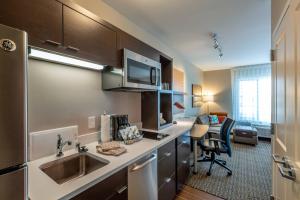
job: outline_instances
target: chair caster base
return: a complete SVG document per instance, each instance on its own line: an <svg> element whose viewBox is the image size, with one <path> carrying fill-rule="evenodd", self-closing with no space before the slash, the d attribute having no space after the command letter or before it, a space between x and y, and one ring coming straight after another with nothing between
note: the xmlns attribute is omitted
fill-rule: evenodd
<svg viewBox="0 0 300 200"><path fill-rule="evenodd" d="M209 176L212 174L209 172L207 172L206 175Z"/></svg>
<svg viewBox="0 0 300 200"><path fill-rule="evenodd" d="M216 160L220 162L224 165L226 165L228 163L224 160L220 160L218 159Z"/></svg>
<svg viewBox="0 0 300 200"><path fill-rule="evenodd" d="M230 176L232 175L232 172L228 172L227 175Z"/></svg>

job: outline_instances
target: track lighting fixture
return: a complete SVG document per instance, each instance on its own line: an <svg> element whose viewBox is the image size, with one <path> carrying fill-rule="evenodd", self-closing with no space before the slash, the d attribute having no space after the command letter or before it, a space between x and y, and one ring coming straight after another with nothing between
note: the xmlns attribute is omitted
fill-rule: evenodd
<svg viewBox="0 0 300 200"><path fill-rule="evenodd" d="M211 34L210 32L210 35L213 41L213 48L217 50L219 54L220 59L222 56L223 58L223 53L222 48L217 38L217 33L212 32Z"/></svg>

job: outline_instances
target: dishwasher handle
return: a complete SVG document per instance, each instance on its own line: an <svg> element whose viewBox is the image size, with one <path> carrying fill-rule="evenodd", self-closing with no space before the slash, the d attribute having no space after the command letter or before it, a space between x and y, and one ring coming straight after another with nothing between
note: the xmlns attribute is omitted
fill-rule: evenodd
<svg viewBox="0 0 300 200"><path fill-rule="evenodd" d="M156 160L157 156L156 154L152 154L150 158L143 163L138 165L135 165L131 170L131 172L134 172L139 170L143 168L150 163L155 160Z"/></svg>

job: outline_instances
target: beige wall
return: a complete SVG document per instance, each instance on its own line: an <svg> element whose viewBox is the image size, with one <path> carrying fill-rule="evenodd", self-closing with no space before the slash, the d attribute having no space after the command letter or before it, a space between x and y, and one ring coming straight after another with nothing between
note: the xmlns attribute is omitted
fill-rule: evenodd
<svg viewBox="0 0 300 200"><path fill-rule="evenodd" d="M122 15L114 9L102 1L100 0L88 0L90 1L82 0L73 0L86 9L101 17L101 18L105 20L126 32L132 35L148 44L173 58L174 67L178 68L185 72L185 92L191 95L192 88L191 84L193 83L198 84L202 84L202 71L198 68L186 60L173 49L171 48L163 42L154 37L153 35L146 31L142 29ZM192 101L190 96L186 96L185 99L186 114L197 114L200 112L200 108L192 108Z"/></svg>
<svg viewBox="0 0 300 200"><path fill-rule="evenodd" d="M200 114L202 109L200 108L193 108L192 105L192 95L191 97L192 91L192 84L198 84L202 85L203 83L203 72L201 71L197 68L189 67L187 67L183 69L183 70L185 74L185 92L189 95L185 95L184 97L185 109L185 114L188 115L195 115Z"/></svg>
<svg viewBox="0 0 300 200"><path fill-rule="evenodd" d="M285 6L286 6L286 3L290 0L273 0L271 1L272 9L272 19L271 17L272 25L272 34L274 30L275 29L277 24L278 24L280 17L281 16Z"/></svg>
<svg viewBox="0 0 300 200"><path fill-rule="evenodd" d="M79 134L91 133L99 130L99 119L95 129L88 129L88 116L100 116L103 112L119 114L129 114L129 120L132 122L141 122L141 98L139 93L106 92L101 89L101 75L99 71L95 71L72 67L29 59L29 76L28 80L29 88L28 100L29 132L50 129L72 125L79 125Z"/></svg>
<svg viewBox="0 0 300 200"><path fill-rule="evenodd" d="M204 94L206 92L210 93L214 95L214 102L210 103L209 104L209 109L211 112L214 111L221 111L228 112L230 117L231 115L232 117L232 101L231 80L231 72L230 68L225 70L207 71L203 72L204 83L203 86L203 90ZM207 103L203 105L204 110L207 111Z"/></svg>

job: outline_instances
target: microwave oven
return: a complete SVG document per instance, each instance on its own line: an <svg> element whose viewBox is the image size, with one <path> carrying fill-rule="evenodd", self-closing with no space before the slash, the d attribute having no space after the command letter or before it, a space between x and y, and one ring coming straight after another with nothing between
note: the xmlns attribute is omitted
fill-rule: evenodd
<svg viewBox="0 0 300 200"><path fill-rule="evenodd" d="M102 88L105 90L130 90L134 91L161 90L161 63L146 57L134 52L124 48L123 53L123 68L117 68L109 66L105 67L102 72Z"/></svg>

